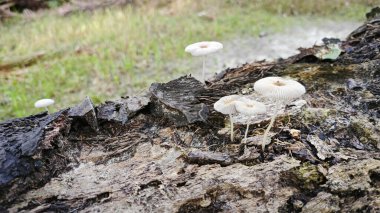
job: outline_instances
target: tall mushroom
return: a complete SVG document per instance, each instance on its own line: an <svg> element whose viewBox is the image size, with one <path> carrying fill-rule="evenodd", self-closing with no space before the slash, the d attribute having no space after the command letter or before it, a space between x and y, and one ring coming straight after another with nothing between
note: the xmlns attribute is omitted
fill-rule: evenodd
<svg viewBox="0 0 380 213"><path fill-rule="evenodd" d="M304 86L298 82L290 79L286 79L281 77L267 77L259 80L255 82L254 86L254 90L261 95L269 99L275 103L275 110L268 127L265 131L262 144L262 149L264 150L266 144L267 136L273 124L278 112L279 108L281 104L285 104L290 101L295 99L303 95L306 91Z"/></svg>
<svg viewBox="0 0 380 213"><path fill-rule="evenodd" d="M36 101L34 105L37 108L45 108L45 109L49 114L49 112L47 107L53 104L54 104L54 100L52 99L42 99L37 101Z"/></svg>
<svg viewBox="0 0 380 213"><path fill-rule="evenodd" d="M266 108L264 104L260 102L252 100L248 98L244 97L242 97L235 102L235 105L237 112L246 115L250 117L250 118L258 114L261 114L266 112ZM245 130L244 142L245 140L246 142L248 133L250 122L248 119L246 131Z"/></svg>
<svg viewBox="0 0 380 213"><path fill-rule="evenodd" d="M193 55L194 56L202 56L202 64L203 62L202 69L202 80L204 83L205 79L205 63L206 55L216 52L223 48L223 44L219 43L221 42L211 41L202 41L204 42L199 42L189 45L185 48L185 52L187 52Z"/></svg>
<svg viewBox="0 0 380 213"><path fill-rule="evenodd" d="M231 133L230 137L231 141L234 141L234 137L233 132L234 130L233 125L232 114L236 113L237 111L236 112L235 102L241 97L238 95L231 95L229 96L225 96L220 99L216 102L214 104L214 109L219 112L223 114L229 115L231 127Z"/></svg>

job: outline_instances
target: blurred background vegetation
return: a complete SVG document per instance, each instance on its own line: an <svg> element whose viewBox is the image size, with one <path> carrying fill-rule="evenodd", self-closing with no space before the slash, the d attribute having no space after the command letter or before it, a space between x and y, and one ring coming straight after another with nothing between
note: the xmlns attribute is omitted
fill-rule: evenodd
<svg viewBox="0 0 380 213"><path fill-rule="evenodd" d="M188 44L203 40L213 40L224 41L241 36L257 37L261 32L280 32L287 27L302 24L305 19L321 19L363 21L365 13L376 4L375 0L202 0L105 0L101 1L37 0L0 0L0 14L1 18L0 29L0 120L27 115L41 111L32 107L35 101L42 98L52 98L56 100L55 110L73 105L79 102L86 96L90 96L95 103L128 95L140 95L153 82L164 82L182 74L191 73L190 68L185 66L168 66L172 61L190 59L183 49Z"/></svg>

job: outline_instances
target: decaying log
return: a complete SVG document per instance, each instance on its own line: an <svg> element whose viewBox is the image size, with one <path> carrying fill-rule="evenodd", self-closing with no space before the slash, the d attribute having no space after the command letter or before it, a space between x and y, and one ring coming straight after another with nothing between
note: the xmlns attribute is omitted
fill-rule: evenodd
<svg viewBox="0 0 380 213"><path fill-rule="evenodd" d="M75 152L72 144L67 141L67 136L70 125L69 119L67 115L67 109L50 115L44 114L40 114L20 119L10 120L0 124L0 139L1 143L0 160L0 198L2 203L10 201L19 196L19 194L31 189L41 186L50 180L50 178L65 171L70 160Z"/></svg>
<svg viewBox="0 0 380 213"><path fill-rule="evenodd" d="M72 1L59 7L57 11L59 15L65 16L75 12L91 11L102 8L106 8L112 6L121 6L129 4L131 4L135 1L131 0L72 0Z"/></svg>
<svg viewBox="0 0 380 213"><path fill-rule="evenodd" d="M326 49L328 44L300 50L300 54L273 63L259 62L223 71L204 84L189 76L185 76L166 83L152 85L148 94L142 97L129 97L95 106L88 97L77 106L49 115L45 113L0 123L0 211L23 212L186 212L380 212L380 34L379 9L374 9L368 16L367 22L349 35L346 41L339 41L342 54L335 60L322 60L315 55L322 49ZM302 99L282 107L271 134L271 141L264 150L260 150L263 131L273 113L273 104L251 92L253 83L260 78L273 75L292 77L306 86L308 92ZM213 110L213 103L221 97L230 94L246 94L267 104L269 113L252 119L248 141L241 142L248 118L240 115L234 116L236 125L235 142L230 141L223 115Z"/></svg>
<svg viewBox="0 0 380 213"><path fill-rule="evenodd" d="M16 67L22 67L29 66L37 62L45 56L45 54L44 52L40 52L30 56L19 59L13 61L3 62L0 65L0 71L5 71L10 70Z"/></svg>
<svg viewBox="0 0 380 213"><path fill-rule="evenodd" d="M6 1L1 3L0 4L0 20L2 20L6 18L9 18L14 16L16 15L12 12L10 10L11 7L14 6L15 3L13 2Z"/></svg>
<svg viewBox="0 0 380 213"><path fill-rule="evenodd" d="M30 66L42 61L51 59L62 56L64 53L68 51L68 49L67 48L63 48L61 49L55 50L51 52L47 52L43 51L37 52L25 57L13 58L10 60L1 61L0 64L0 72L9 72L14 70L17 68L21 68Z"/></svg>

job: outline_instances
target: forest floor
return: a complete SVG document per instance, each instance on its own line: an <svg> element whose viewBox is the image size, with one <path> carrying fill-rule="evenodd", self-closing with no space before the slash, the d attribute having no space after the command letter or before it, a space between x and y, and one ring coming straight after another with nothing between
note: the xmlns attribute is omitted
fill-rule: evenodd
<svg viewBox="0 0 380 213"><path fill-rule="evenodd" d="M297 11L279 11L269 8L260 8L253 4L242 5L226 3L222 1L209 1L196 6L190 1L183 1L182 5L177 4L171 8L153 9L127 7L121 8L108 8L87 13L77 13L64 17L50 14L36 17L31 16L30 20L12 20L0 25L0 120L24 116L39 112L32 104L37 100L43 98L54 98L56 103L52 111L75 105L88 95L96 104L125 95L138 95L145 91L152 82L166 82L183 74L191 74L197 77L200 72L200 59L192 57L184 52L185 45L202 40L217 40L223 42L226 47L221 52L211 56L207 62L208 74L216 73L228 67L234 67L240 64L257 60L285 57L295 54L298 47L309 47L327 36L342 38L358 26L358 22L364 20L363 14L369 9L369 5L335 5L323 1L318 3L318 8L313 5L301 5ZM313 16L309 16L310 11L317 11ZM284 10L290 5L282 5Z"/></svg>

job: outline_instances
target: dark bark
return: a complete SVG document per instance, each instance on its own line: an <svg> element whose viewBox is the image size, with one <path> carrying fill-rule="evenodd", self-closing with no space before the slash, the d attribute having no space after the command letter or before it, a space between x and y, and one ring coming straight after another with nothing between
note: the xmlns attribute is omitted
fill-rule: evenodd
<svg viewBox="0 0 380 213"><path fill-rule="evenodd" d="M73 152L76 148L67 140L70 123L66 110L49 115L45 113L19 119L10 120L0 124L0 139L1 143L0 152L0 199L3 204L13 200L25 191L42 186L54 176L65 171L69 162L68 158L73 155L64 152L68 151Z"/></svg>
<svg viewBox="0 0 380 213"><path fill-rule="evenodd" d="M300 54L274 63L259 62L224 71L204 85L191 77L185 76L163 84L153 84L145 97L124 98L94 107L88 98L78 106L49 115L43 114L8 121L0 124L0 201L4 211L66 212L71 211L185 212L380 212L380 127L380 53L380 21L374 9L367 22L349 35L346 41L341 42L342 54L335 60L321 60L314 55L328 46L302 49ZM236 116L235 143L229 140L228 128L223 128L225 116L213 110L213 103L224 95L240 94L260 78L273 75L289 76L298 80L306 86L307 92L302 101L297 101L283 107L273 129L271 142L265 150L261 150L262 129L268 122L273 110L269 109L268 114L258 117L252 122L249 140L245 144L241 143L247 118ZM326 43L340 41L325 39ZM265 102L269 107L273 103Z"/></svg>
<svg viewBox="0 0 380 213"><path fill-rule="evenodd" d="M154 102L154 106L156 106L154 110L158 115L167 117L172 122L177 126L185 126L197 122L207 122L209 114L209 108L196 97L203 93L202 92L206 90L202 83L191 77L182 77L180 78L165 84L154 84L150 87L150 91L152 95L152 99Z"/></svg>

